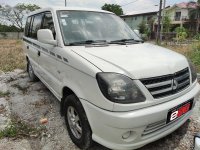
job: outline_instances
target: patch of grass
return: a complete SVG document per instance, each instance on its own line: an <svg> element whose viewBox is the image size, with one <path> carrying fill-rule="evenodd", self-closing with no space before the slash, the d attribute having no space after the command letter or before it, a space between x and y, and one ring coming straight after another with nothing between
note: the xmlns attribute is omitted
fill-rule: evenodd
<svg viewBox="0 0 200 150"><path fill-rule="evenodd" d="M196 44L193 44L192 51L191 51L187 54L188 56L192 61L196 67L198 72L200 72L200 42Z"/></svg>
<svg viewBox="0 0 200 150"><path fill-rule="evenodd" d="M7 39L4 39L0 40L0 70L5 71L3 72L12 71L17 68L21 69L25 69L26 65L25 58L22 47L22 41L20 40L13 40ZM192 60L192 62L196 65L198 73L199 71L200 73L200 42L194 42L196 43L185 45L177 45L173 46L165 45L161 45L165 47L173 50L184 55Z"/></svg>
<svg viewBox="0 0 200 150"><path fill-rule="evenodd" d="M10 92L6 91L8 92L1 92L0 90L0 98L5 97L10 95Z"/></svg>
<svg viewBox="0 0 200 150"><path fill-rule="evenodd" d="M5 71L3 72L13 71L13 70L18 68L21 69L25 69L26 64L25 61L25 56L23 52L22 45L22 41L20 40L13 40L7 39L3 39L1 40L0 41L0 70Z"/></svg>
<svg viewBox="0 0 200 150"><path fill-rule="evenodd" d="M15 125L11 124L4 129L5 130L0 131L0 139L4 137L15 137L17 134L17 127Z"/></svg>
<svg viewBox="0 0 200 150"><path fill-rule="evenodd" d="M176 46L161 45L163 46L170 49L182 54L186 56L187 58L191 59L191 60L196 67L197 68L197 72L200 72L200 42L196 42L191 44L185 45L174 45Z"/></svg>
<svg viewBox="0 0 200 150"><path fill-rule="evenodd" d="M46 131L46 130L45 126L40 126L37 128L36 128L32 125L29 124L22 121L18 118L13 117L11 120L10 124L4 129L5 130L0 131L0 139L7 137L8 138L15 138L32 137L37 137L41 136L42 132Z"/></svg>

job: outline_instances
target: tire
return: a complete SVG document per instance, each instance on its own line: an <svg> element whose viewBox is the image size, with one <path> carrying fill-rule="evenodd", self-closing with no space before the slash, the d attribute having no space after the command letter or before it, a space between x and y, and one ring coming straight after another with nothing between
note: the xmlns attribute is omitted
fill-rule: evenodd
<svg viewBox="0 0 200 150"><path fill-rule="evenodd" d="M81 149L87 149L91 147L93 143L92 138L92 132L89 123L82 105L79 100L75 95L70 95L65 98L64 107L64 112L65 120L68 132L70 137L74 144L78 146ZM74 112L74 116L72 115ZM76 133L75 131L76 129Z"/></svg>
<svg viewBox="0 0 200 150"><path fill-rule="evenodd" d="M31 64L30 61L28 61L27 66L27 70L29 77L32 82L35 82L39 80L37 76L35 74Z"/></svg>

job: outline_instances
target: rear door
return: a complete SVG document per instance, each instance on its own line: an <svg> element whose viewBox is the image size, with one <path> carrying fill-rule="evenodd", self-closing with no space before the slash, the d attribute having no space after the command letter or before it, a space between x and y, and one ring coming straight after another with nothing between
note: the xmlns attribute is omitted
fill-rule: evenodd
<svg viewBox="0 0 200 150"><path fill-rule="evenodd" d="M37 32L41 27L42 20L43 16L43 13L39 13L41 14L37 14L29 17L28 16L25 28L25 33L24 40L25 46L24 44L26 51L27 55L36 74L38 74L39 70L38 69L39 58L40 46L37 40Z"/></svg>

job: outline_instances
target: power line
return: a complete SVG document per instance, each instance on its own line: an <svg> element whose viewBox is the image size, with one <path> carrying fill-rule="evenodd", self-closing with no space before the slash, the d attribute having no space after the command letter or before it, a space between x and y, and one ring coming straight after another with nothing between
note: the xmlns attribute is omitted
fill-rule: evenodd
<svg viewBox="0 0 200 150"><path fill-rule="evenodd" d="M120 6L123 7L136 2L140 0L136 0L134 1L133 1L123 5Z"/></svg>

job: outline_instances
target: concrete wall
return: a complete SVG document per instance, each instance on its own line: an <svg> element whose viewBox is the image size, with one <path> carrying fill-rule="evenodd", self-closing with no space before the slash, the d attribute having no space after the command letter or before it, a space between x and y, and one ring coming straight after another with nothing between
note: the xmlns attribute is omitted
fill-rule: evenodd
<svg viewBox="0 0 200 150"><path fill-rule="evenodd" d="M187 18L188 20L189 18L189 10L187 9L182 9L177 7L173 7L173 8L166 10L166 14L169 16L172 21L175 21L174 18L175 20L175 16L176 12L181 12L181 19Z"/></svg>
<svg viewBox="0 0 200 150"><path fill-rule="evenodd" d="M24 33L22 32L0 32L0 39L22 39Z"/></svg>
<svg viewBox="0 0 200 150"><path fill-rule="evenodd" d="M133 16L129 16L131 17L124 17L123 19L129 26L132 30L136 29L140 29L138 28L139 24L143 21L143 16L139 16L135 17Z"/></svg>
<svg viewBox="0 0 200 150"><path fill-rule="evenodd" d="M187 17L185 18L189 19L189 10L187 9L182 9L181 12L181 16L182 18Z"/></svg>
<svg viewBox="0 0 200 150"><path fill-rule="evenodd" d="M157 15L139 15L137 16L130 16L122 17L124 16L121 17L129 26L132 30L139 29L139 27L138 27L140 23L144 20L146 23L148 21L148 17L153 17L155 20L156 16Z"/></svg>

